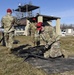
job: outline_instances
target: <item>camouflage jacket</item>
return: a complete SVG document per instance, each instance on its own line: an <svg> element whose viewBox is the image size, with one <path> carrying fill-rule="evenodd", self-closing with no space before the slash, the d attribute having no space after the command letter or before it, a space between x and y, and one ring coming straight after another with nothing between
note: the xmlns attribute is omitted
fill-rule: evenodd
<svg viewBox="0 0 74 75"><path fill-rule="evenodd" d="M49 42L52 42L56 40L56 41L60 39L60 37L61 36L57 35L56 34L54 27L50 26L45 26L44 29L43 34L42 32L43 38L44 39Z"/></svg>
<svg viewBox="0 0 74 75"><path fill-rule="evenodd" d="M9 14L5 15L4 17L2 17L1 22L3 29L4 27L4 32L10 32L14 30L14 23L16 23L16 18Z"/></svg>
<svg viewBox="0 0 74 75"><path fill-rule="evenodd" d="M31 33L35 34L36 30L37 30L36 23L31 23L29 28L31 32Z"/></svg>

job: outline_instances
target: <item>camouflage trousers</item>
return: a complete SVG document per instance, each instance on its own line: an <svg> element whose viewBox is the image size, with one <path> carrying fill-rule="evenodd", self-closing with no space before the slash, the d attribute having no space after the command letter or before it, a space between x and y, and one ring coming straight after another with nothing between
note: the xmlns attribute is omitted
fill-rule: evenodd
<svg viewBox="0 0 74 75"><path fill-rule="evenodd" d="M61 56L62 54L62 52L60 48L60 44L58 40L56 43L55 41L54 45L53 43L50 49L44 53L44 57L47 58L52 57L52 58Z"/></svg>
<svg viewBox="0 0 74 75"><path fill-rule="evenodd" d="M35 40L36 46L39 46L40 44L40 34L36 33L35 34Z"/></svg>
<svg viewBox="0 0 74 75"><path fill-rule="evenodd" d="M11 33L4 33L5 39L5 43L7 48L11 49L13 46L13 40L14 42L13 38L14 38L13 32L9 32Z"/></svg>
<svg viewBox="0 0 74 75"><path fill-rule="evenodd" d="M31 36L33 39L34 46L37 46L46 44L46 41L44 35L41 33L35 32L34 34L33 32Z"/></svg>

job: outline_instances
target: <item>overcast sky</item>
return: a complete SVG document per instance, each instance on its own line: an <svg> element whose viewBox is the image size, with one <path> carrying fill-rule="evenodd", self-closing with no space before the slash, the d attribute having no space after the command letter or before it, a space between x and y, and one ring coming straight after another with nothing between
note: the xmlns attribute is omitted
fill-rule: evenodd
<svg viewBox="0 0 74 75"><path fill-rule="evenodd" d="M28 3L31 1L33 5L35 5L40 6L40 10L41 14L45 15L49 15L49 16L53 15L54 16L61 17L61 24L65 23L66 24L74 24L74 0L0 0L0 21L2 17L6 14L6 10L7 8L16 9L19 3L23 4Z"/></svg>

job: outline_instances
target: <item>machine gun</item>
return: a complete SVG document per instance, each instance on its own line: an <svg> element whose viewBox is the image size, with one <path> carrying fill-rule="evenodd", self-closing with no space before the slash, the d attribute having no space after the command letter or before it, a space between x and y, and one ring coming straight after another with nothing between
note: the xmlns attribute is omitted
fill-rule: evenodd
<svg viewBox="0 0 74 75"><path fill-rule="evenodd" d="M52 45L52 44L56 42L56 40L52 41L54 42L49 43L49 42L45 45L36 46L34 47L30 47L21 51L21 49L18 53L18 56L23 57L21 58L25 57L25 61L26 60L31 57L44 59L48 59L46 58L44 58L44 53L50 49Z"/></svg>
<svg viewBox="0 0 74 75"><path fill-rule="evenodd" d="M26 49L22 50L21 50L16 54L20 57L25 58L24 60L28 60L27 59L32 57L35 58L46 59L48 58L44 58L44 54L47 50L48 51L49 48L50 50L51 46L50 44L48 48L45 47L45 45L39 45L41 46L30 47Z"/></svg>
<svg viewBox="0 0 74 75"><path fill-rule="evenodd" d="M3 46L5 46L5 42L4 35L4 29L1 29L0 31L1 35L0 44L1 42Z"/></svg>
<svg viewBox="0 0 74 75"><path fill-rule="evenodd" d="M45 59L43 56L44 53L47 49L46 50L44 45L42 45L40 46L30 47L22 51L19 51L18 56L23 57L21 58L25 57L25 61L26 60L31 57L38 58Z"/></svg>
<svg viewBox="0 0 74 75"><path fill-rule="evenodd" d="M4 38L3 36L0 40L0 44L4 39Z"/></svg>

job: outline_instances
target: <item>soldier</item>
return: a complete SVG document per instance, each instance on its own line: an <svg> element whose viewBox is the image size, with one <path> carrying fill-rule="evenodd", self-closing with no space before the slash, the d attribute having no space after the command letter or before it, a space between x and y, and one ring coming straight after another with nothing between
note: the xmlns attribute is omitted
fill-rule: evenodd
<svg viewBox="0 0 74 75"><path fill-rule="evenodd" d="M59 40L60 40L59 36L56 36L55 31L53 27L50 25L48 24L44 26L44 30L43 35L47 44L46 45L45 47L48 48L49 45L51 45L50 49L44 53L44 57L46 58L53 57L51 58L57 57L62 55L62 53L60 49L60 44Z"/></svg>
<svg viewBox="0 0 74 75"><path fill-rule="evenodd" d="M38 47L40 44L40 35L42 31L42 27L43 23L42 22L38 22L36 25L37 29L35 36L36 44Z"/></svg>
<svg viewBox="0 0 74 75"><path fill-rule="evenodd" d="M30 23L29 28L30 34L32 38L32 41L34 47L35 45L35 40L36 28L37 30L36 25L36 18L33 18L32 21L32 23Z"/></svg>
<svg viewBox="0 0 74 75"><path fill-rule="evenodd" d="M43 42L41 42L42 40L46 42L46 39L44 35L44 30L43 23L42 22L38 22L36 25L37 29L37 32L35 37L36 41L36 45L39 46L39 45L43 45Z"/></svg>
<svg viewBox="0 0 74 75"><path fill-rule="evenodd" d="M12 11L9 7L9 9L7 9L7 13L3 18L2 16L1 24L2 22L2 26L4 29L4 35L6 47L7 47L9 52L11 52L12 47L13 48L12 44L13 46L13 38L14 30L14 26L13 26L15 22L16 24L16 18L12 16Z"/></svg>

